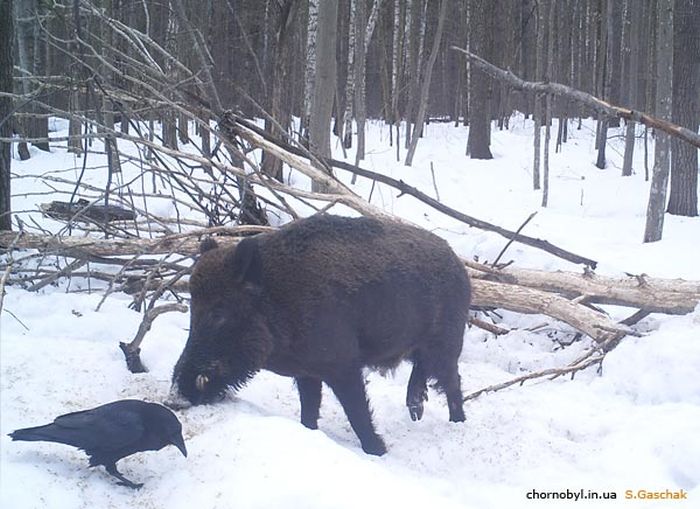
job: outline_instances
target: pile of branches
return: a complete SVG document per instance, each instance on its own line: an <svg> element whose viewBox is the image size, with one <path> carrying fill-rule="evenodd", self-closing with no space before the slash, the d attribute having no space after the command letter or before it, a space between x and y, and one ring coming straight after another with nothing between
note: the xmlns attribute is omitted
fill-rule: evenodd
<svg viewBox="0 0 700 509"><path fill-rule="evenodd" d="M496 309L545 315L571 328L572 335L591 337L591 347L584 356L563 367L532 373L469 395L467 399L533 378L571 373L601 363L605 355L627 335L636 334L633 324L650 313L682 314L692 311L700 300L700 282L656 279L642 274L612 279L595 274L596 261L520 232L527 222L517 231L511 231L453 209L401 181L344 162L315 156L291 134L284 139L275 138L238 113L222 108L209 71L209 65L199 32L190 30L198 65L190 68L178 62L146 34L125 26L86 4L81 4L100 30L112 30L115 50L128 45L133 51L121 55L123 80L112 80L114 70L91 43L90 33L72 43L80 46L75 58L90 54L92 75L83 84L123 117L120 131L87 113L59 110L30 97L17 97L23 101L32 101L47 114L69 118L86 126L82 135L70 135L84 142L83 167L77 180L57 172L16 178L39 178L62 203L58 213L55 203L47 203L37 211L15 211L15 217L25 217L19 232L0 232L0 249L6 251L0 262L0 297L7 283L35 291L60 280L99 281L105 297L116 290L133 296L132 306L144 313L142 322L132 341L121 345L131 371L145 370L139 359L140 344L157 316L168 311L186 312L188 297L187 277L201 237L215 235L221 244L234 244L243 236L268 230L268 215L291 220L341 204L363 215L401 220L376 207L332 174L343 171L389 187L463 223L503 236L506 247L515 241L560 257L580 267L578 272L550 272L520 269L508 264L486 264L463 260L473 280L473 306L484 312ZM166 109L196 127L208 146L188 144L186 149L167 148L153 128L153 113ZM290 169L320 184L323 194L267 175L259 163L261 153L279 159ZM127 180L115 166L87 168L88 140L100 139L111 160L140 169L136 180ZM617 323L598 306L611 304L632 308L628 319ZM32 217L42 211L64 225L56 232L44 231ZM111 176L105 189L90 184L82 177L89 171L104 171ZM473 325L501 335L510 331L479 316L471 319ZM167 203L172 213L161 215L147 206L156 199ZM118 148L129 145L138 149L130 154ZM131 212L119 218L112 207ZM43 140L54 144L69 140L54 138Z"/></svg>

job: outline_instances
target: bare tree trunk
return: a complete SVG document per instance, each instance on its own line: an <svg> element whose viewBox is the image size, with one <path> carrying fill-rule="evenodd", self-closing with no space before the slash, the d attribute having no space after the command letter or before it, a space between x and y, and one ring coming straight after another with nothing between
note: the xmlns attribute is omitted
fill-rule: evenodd
<svg viewBox="0 0 700 509"><path fill-rule="evenodd" d="M357 131L357 143L355 163L357 165L365 156L365 139L366 105L365 99L366 85L365 81L366 73L366 47L367 39L366 34L370 27L365 28L366 8L364 1L358 1L356 7L355 32L355 46L356 54L354 62L355 66L354 70L355 74L355 116ZM375 0L375 5L381 3L381 0Z"/></svg>
<svg viewBox="0 0 700 509"><path fill-rule="evenodd" d="M489 147L490 141L491 120L489 103L490 99L489 79L485 72L478 69L470 68L470 82L471 86L469 108L469 131L467 145L468 156L473 159L492 159L493 157ZM491 2L487 0L475 0L470 3L471 10L470 15L470 44L472 51L484 55L489 54L489 32L491 28L490 17Z"/></svg>
<svg viewBox="0 0 700 509"><path fill-rule="evenodd" d="M364 42L365 51L369 47L379 16L380 9L382 5L383 0L373 0L372 9L369 17L367 21L367 28L364 37L365 37Z"/></svg>
<svg viewBox="0 0 700 509"><path fill-rule="evenodd" d="M336 87L336 48L338 0L324 0L319 4L314 90L310 124L310 145L312 152L321 157L330 157L331 152L330 143L330 124ZM319 182L313 181L313 191L324 192L327 187Z"/></svg>
<svg viewBox="0 0 700 509"><path fill-rule="evenodd" d="M657 56L656 114L663 119L670 120L672 115L673 43L673 0L658 0ZM651 187L647 209L644 242L652 242L660 240L662 236L669 174L670 144L669 135L656 130L655 161L652 176Z"/></svg>
<svg viewBox="0 0 700 509"><path fill-rule="evenodd" d="M361 2L357 0L350 0L350 15L348 33L348 51L347 72L345 92L345 109L343 115L343 145L346 149L352 147L352 133L353 105L355 94L356 76L355 69L356 47L356 38L357 32L355 28L357 24L356 16L357 4Z"/></svg>
<svg viewBox="0 0 700 509"><path fill-rule="evenodd" d="M293 0L286 0L277 7L272 15L274 35L272 71L272 79L267 82L272 86L268 93L271 99L269 108L270 118L265 120L265 126L275 137L283 139L291 121L290 106L284 100L285 90L288 86L289 74L289 64L292 42L293 27L295 26L294 20L298 3ZM262 159L261 169L267 175L281 182L283 178L283 170L282 161L264 152Z"/></svg>
<svg viewBox="0 0 700 509"><path fill-rule="evenodd" d="M418 140L422 133L424 120L426 115L430 85L434 64L438 54L447 13L447 8L448 0L441 0L438 24L434 37L433 44L429 58L426 65L421 86L420 99L410 146L408 150L405 165L411 166L412 162L417 146Z"/></svg>
<svg viewBox="0 0 700 509"><path fill-rule="evenodd" d="M599 82L602 87L601 97L608 102L611 98L612 58L612 54L613 0L603 0L606 11L604 17L601 12L600 30L601 38L599 60ZM601 115L598 120L597 135L597 144L598 154L595 166L601 169L606 169L606 157L607 135L609 120L606 116Z"/></svg>
<svg viewBox="0 0 700 509"><path fill-rule="evenodd" d="M167 104L162 112L162 134L163 146L177 150L178 146L176 119L176 114ZM165 41L165 49L172 55L177 54L176 35L178 31L178 22L174 12L170 7L168 1ZM165 65L166 75L174 81L174 76L175 70L173 67L173 63L170 59L166 59Z"/></svg>
<svg viewBox="0 0 700 509"><path fill-rule="evenodd" d="M13 31L13 0L0 1L0 91L12 93L13 89L12 77L13 61L12 47ZM2 141L0 145L0 230L12 230L11 211L11 143ZM0 137L7 138L12 138L12 115L13 101L8 97L0 97Z"/></svg>
<svg viewBox="0 0 700 509"><path fill-rule="evenodd" d="M534 153L533 160L533 189L538 191L541 187L541 176L540 172L541 150L542 103L542 98L537 94L534 95L535 102L533 110L534 131L533 144ZM535 81L541 80L544 66L545 36L545 11L544 0L537 4L537 27L536 50L536 60Z"/></svg>
<svg viewBox="0 0 700 509"><path fill-rule="evenodd" d="M628 107L636 109L638 106L639 55L639 50L642 42L640 39L642 18L641 17L641 9L637 6L632 6L630 0L626 0L626 20L629 20L628 40L623 42L624 50L629 56L628 87ZM635 129L636 123L632 121L628 121L626 126L625 143L625 148L622 171L622 176L631 176L633 172L632 166L635 144Z"/></svg>
<svg viewBox="0 0 700 509"><path fill-rule="evenodd" d="M401 119L399 113L399 97L401 86L400 82L401 78L402 70L403 38L402 5L402 0L394 0L393 23L392 58L392 77L391 84L392 88L391 99L391 111L390 115L391 123L395 125L396 133L396 160L400 161L400 139L399 135Z"/></svg>
<svg viewBox="0 0 700 509"><path fill-rule="evenodd" d="M674 14L673 95L673 122L696 132L700 121L700 0L676 0ZM671 143L671 173L668 212L675 215L698 216L698 149L675 138Z"/></svg>
<svg viewBox="0 0 700 509"><path fill-rule="evenodd" d="M543 181L542 206L547 208L549 193L549 151L551 135L552 109L552 97L550 93L545 96L545 109L544 113L545 131L543 167ZM549 5L548 24L548 35L547 58L544 78L546 82L550 81L553 75L554 59L555 15L556 7L556 2L551 0Z"/></svg>
<svg viewBox="0 0 700 509"><path fill-rule="evenodd" d="M71 44L75 56L75 60L71 62L71 85L69 101L69 112L74 113L80 110L83 96L81 93L82 84L80 78L84 75L82 65L76 62L81 61L82 49L78 41L81 37L81 30L79 8L79 4L78 0L73 0L72 11L74 41ZM82 126L80 121L76 115L71 115L69 119L69 130L68 151L79 155L83 152L81 136Z"/></svg>
<svg viewBox="0 0 700 509"><path fill-rule="evenodd" d="M309 0L308 11L307 31L306 52L305 80L304 87L304 112L302 120L302 137L308 138L308 131L310 124L311 112L313 100L316 62L316 44L318 29L318 18L319 0Z"/></svg>

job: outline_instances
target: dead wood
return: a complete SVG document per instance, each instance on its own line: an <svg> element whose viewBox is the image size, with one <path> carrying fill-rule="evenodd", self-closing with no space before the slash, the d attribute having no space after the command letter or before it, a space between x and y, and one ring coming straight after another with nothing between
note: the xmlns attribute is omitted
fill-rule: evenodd
<svg viewBox="0 0 700 509"><path fill-rule="evenodd" d="M491 385L471 393L464 397L465 402L476 398L488 392L496 392L517 384L522 385L525 381L546 377L550 377L554 378L566 374L573 374L596 364L601 365L606 354L602 353L596 353L588 356L567 366L547 369L522 375L502 383Z"/></svg>
<svg viewBox="0 0 700 509"><path fill-rule="evenodd" d="M626 335L634 333L631 329L623 325L618 324L606 315L553 293L543 291L513 284L500 283L481 279L474 279L472 283L473 301L474 306L500 308L527 314L545 314L567 324L589 336L597 342L601 343L614 339L618 340Z"/></svg>
<svg viewBox="0 0 700 509"><path fill-rule="evenodd" d="M509 334L510 330L489 322L480 319L475 317L470 317L468 321L469 324L492 333L497 336L502 335Z"/></svg>
<svg viewBox="0 0 700 509"><path fill-rule="evenodd" d="M568 251L545 240L522 235L520 231L514 232L493 224L465 214L445 205L414 187L385 175L367 170L345 162L333 159L323 159L325 164L384 184L397 189L401 195L405 194L413 197L448 216L473 227L496 233L511 241L515 241L542 250L576 264L583 264L594 269L597 265L596 261ZM342 202L364 214L377 216L383 213L363 200L358 205L352 191L334 178L311 165L307 159L314 157L308 152L273 137L268 133L242 118L230 112L227 121L231 130L252 144L275 155L291 166L313 179L318 178L324 183L332 183L331 191L340 195L351 194L353 198L347 198Z"/></svg>
<svg viewBox="0 0 700 509"><path fill-rule="evenodd" d="M505 83L513 89L566 97L589 107L595 111L611 117L621 118L641 123L649 127L660 130L668 134L700 148L700 136L691 130L652 116L646 113L614 105L592 95L565 85L553 82L529 82L522 79L511 72L498 67L478 56L462 48L451 46L452 49L464 54L471 64L477 67L499 81Z"/></svg>
<svg viewBox="0 0 700 509"><path fill-rule="evenodd" d="M92 204L87 200L83 199L79 199L75 202L53 201L49 203L41 204L40 207L43 213L48 216L55 219L71 221L83 221L88 220L95 221L100 223L114 221L132 221L136 219L135 211L115 205L104 205Z"/></svg>
<svg viewBox="0 0 700 509"><path fill-rule="evenodd" d="M124 353L127 367L131 373L141 373L147 371L140 358L140 346L146 334L150 329L154 320L161 314L173 311L184 313L188 311L187 305L176 303L170 303L148 309L146 312L134 339L129 343L120 342L120 347Z"/></svg>
<svg viewBox="0 0 700 509"><path fill-rule="evenodd" d="M524 269L511 266L497 271L479 272L480 268L485 266L470 261L472 279L494 280L547 292L555 293L567 299L575 299L582 304L615 305L638 308L650 312L669 314L685 314L693 311L700 300L700 282L677 279L663 279L646 276L607 277L590 272L577 273L561 271L552 272L532 269Z"/></svg>
<svg viewBox="0 0 700 509"><path fill-rule="evenodd" d="M633 276L618 278L599 276L590 271L580 274L559 271L553 272L507 267L499 270L482 264L464 260L473 281L473 303L476 307L505 309L521 313L545 314L569 325L601 343L633 333L629 327L619 324L603 313L590 308L588 304L611 304L671 314L680 314L692 311L700 300L700 282ZM153 239L102 239L48 236L24 233L20 236L12 232L0 232L0 248L22 248L38 249L43 252L81 259L97 259L105 263L112 261L109 257L143 255L166 255L174 253L191 256L198 252L200 238L206 234L238 234L255 231L266 231L271 228L253 227L228 228L217 227ZM224 245L234 245L240 237L221 237L219 242ZM147 290L159 287L157 282L143 277L147 280L140 288ZM139 260L143 263L151 261L150 268L160 265L156 260ZM139 284L132 277L128 282L131 287ZM171 270L183 270L180 265L172 265Z"/></svg>

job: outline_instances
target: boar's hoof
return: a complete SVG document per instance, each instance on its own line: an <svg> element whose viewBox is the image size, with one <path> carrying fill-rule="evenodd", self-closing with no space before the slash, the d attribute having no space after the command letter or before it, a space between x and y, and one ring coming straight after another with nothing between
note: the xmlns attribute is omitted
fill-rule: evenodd
<svg viewBox="0 0 700 509"><path fill-rule="evenodd" d="M424 387L422 390L413 391L409 390L409 394L407 398L406 404L408 408L410 417L414 422L419 420L422 418L424 410L424 401L428 401L428 396L427 391Z"/></svg>
<svg viewBox="0 0 700 509"><path fill-rule="evenodd" d="M409 413L412 421L417 421L421 419L423 415L424 409L423 403L422 403L408 405Z"/></svg>

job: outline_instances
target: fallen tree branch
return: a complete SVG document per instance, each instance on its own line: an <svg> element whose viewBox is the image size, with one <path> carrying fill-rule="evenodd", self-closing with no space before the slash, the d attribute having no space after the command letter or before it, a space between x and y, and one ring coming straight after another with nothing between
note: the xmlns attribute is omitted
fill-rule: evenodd
<svg viewBox="0 0 700 509"><path fill-rule="evenodd" d="M595 111L612 117L616 117L641 123L649 127L660 130L668 134L700 148L700 135L688 129L641 112L611 104L587 93L559 83L549 82L529 82L522 79L511 72L500 68L485 60L477 55L457 46L451 46L452 49L461 53L475 66L497 80L505 83L514 89L534 92L540 94L549 94L572 99L591 108Z"/></svg>
<svg viewBox="0 0 700 509"><path fill-rule="evenodd" d="M495 324L482 320L475 317L471 317L468 319L468 323L474 326L487 331L495 335L502 335L509 334L510 330L499 326Z"/></svg>
<svg viewBox="0 0 700 509"><path fill-rule="evenodd" d="M596 355L591 355L579 361L564 367L552 368L526 374L512 379L505 382L489 386L474 392L463 398L465 402L476 398L488 392L495 392L517 384L521 385L526 381L549 376L556 377L566 374L583 370L593 365L602 363L605 356L604 352Z"/></svg>
<svg viewBox="0 0 700 509"><path fill-rule="evenodd" d="M184 313L188 311L188 306L178 303L170 303L148 309L145 313L136 335L133 340L129 343L120 342L120 348L124 353L128 369L133 373L140 373L148 371L140 360L140 345L146 334L150 329L154 320L161 314L173 311Z"/></svg>
<svg viewBox="0 0 700 509"><path fill-rule="evenodd" d="M334 159L324 159L323 161L330 166L376 181L397 189L400 193L409 195L452 218L476 228L496 233L511 241L515 241L542 250L576 264L583 264L595 269L597 261L576 254L552 244L548 241L527 236L470 216L447 206L414 187L385 175L361 168L358 166ZM323 173L308 163L306 152L281 140L276 139L266 132L246 120L231 114L229 122L234 122L238 127L236 131L239 135L251 143L270 152L284 161L291 166L312 178L319 175L323 177L325 184L329 179L337 188L333 188L332 192L349 193L356 196L352 191L334 179ZM364 213L363 210L347 204L355 209ZM377 215L373 206L372 211L371 215Z"/></svg>
<svg viewBox="0 0 700 509"><path fill-rule="evenodd" d="M87 237L41 235L25 232L21 233L16 243L16 248L27 249L36 249L44 253L86 258L104 256L123 256L139 254L166 254L172 251L173 246L182 242L178 249L178 253L185 254L196 254L199 247L199 238L204 235L215 235L239 236L273 230L272 227L247 225L234 227L215 227L195 230L185 233L169 235L153 239L139 238L122 238L102 239ZM9 249L17 233L0 231L0 249Z"/></svg>
<svg viewBox="0 0 700 509"><path fill-rule="evenodd" d="M599 343L633 333L631 329L616 322L603 313L589 308L586 304L595 303L620 305L674 314L692 312L700 299L700 282L631 276L626 278L613 278L596 275L590 271L579 274L568 272L549 272L509 267L499 270L475 262L463 260L472 275L473 305L480 307L501 308L522 313L541 313L566 323L589 336ZM241 233L239 228L230 229L221 227L168 236L157 239L92 239L68 237L59 238L25 233L18 238L12 233L0 233L0 247L7 247L16 240L15 248L34 248L65 256L92 259L98 258L105 263L116 261L123 265L127 260L105 257L152 254L170 254L195 255L199 248L199 238L206 233ZM221 245L234 245L241 237L219 237ZM152 264L159 264L154 260L141 260ZM255 228L266 232L270 228ZM145 288L154 289L149 283ZM174 270L182 270L178 265Z"/></svg>

